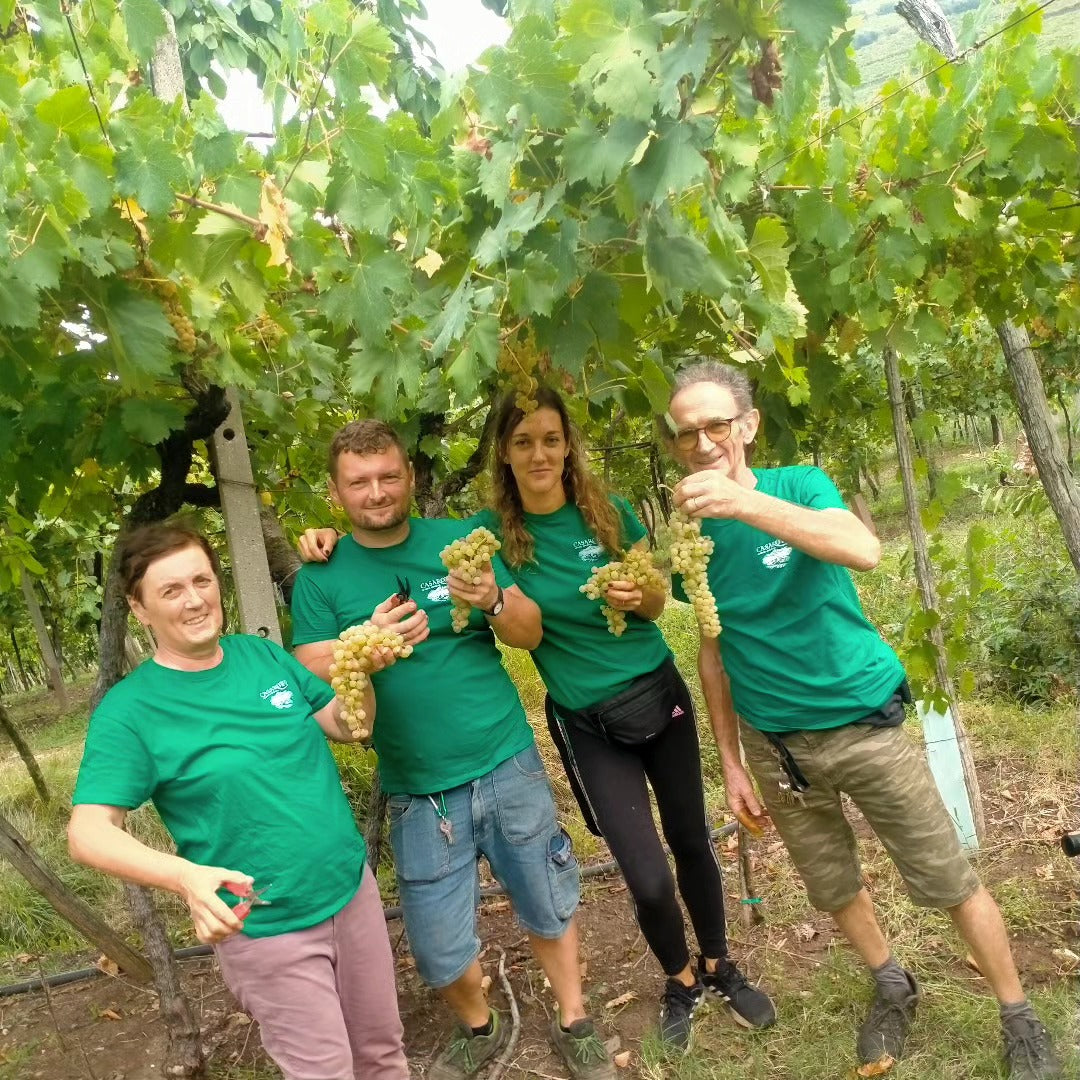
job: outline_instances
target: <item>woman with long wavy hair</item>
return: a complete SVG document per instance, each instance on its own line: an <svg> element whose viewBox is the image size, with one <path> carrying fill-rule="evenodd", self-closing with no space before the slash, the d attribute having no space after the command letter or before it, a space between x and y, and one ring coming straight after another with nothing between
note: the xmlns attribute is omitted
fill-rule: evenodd
<svg viewBox="0 0 1080 1080"><path fill-rule="evenodd" d="M580 437L559 394L544 387L536 393L537 408L526 415L510 394L498 404L491 460L493 503L487 522L502 539L501 555L520 589L542 608L544 639L531 653L548 691L545 704L548 726L589 829L606 841L628 884L643 934L667 977L661 1004L661 1037L682 1051L689 1045L693 1012L707 990L726 1000L738 1021L748 1027L766 1027L776 1020L771 1000L747 981L728 956L721 875L705 814L698 735L690 693L655 622L666 602L666 589L613 581L606 594L606 605L625 615L625 629L613 636L600 604L581 594L593 568L620 558L631 547L648 548L647 533L625 499L609 495L587 466ZM700 954L692 965L673 878L652 817L648 787L653 787L665 839L674 857L678 887L696 933Z"/></svg>

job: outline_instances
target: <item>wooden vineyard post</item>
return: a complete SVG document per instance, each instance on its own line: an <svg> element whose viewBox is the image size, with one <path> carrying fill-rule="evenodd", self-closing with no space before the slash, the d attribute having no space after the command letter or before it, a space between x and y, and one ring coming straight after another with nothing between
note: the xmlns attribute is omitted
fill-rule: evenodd
<svg viewBox="0 0 1080 1080"><path fill-rule="evenodd" d="M0 813L0 854L53 906L56 911L125 972L129 976L139 982L149 982L154 974L147 960L134 950L110 927L100 917L91 906L71 891L42 860L25 839L4 816Z"/></svg>
<svg viewBox="0 0 1080 1080"><path fill-rule="evenodd" d="M917 703L924 726L929 761L939 788L965 846L976 849L985 837L985 823L978 780L970 747L960 716L955 690L945 660L944 641L940 625L935 625L929 632L934 647L937 681L949 705L943 715L922 702ZM903 390L897 354L891 346L885 346L883 357L908 526L911 538L916 579L925 611L937 611L938 599L926 535L922 524L914 477L914 462L904 406Z"/></svg>
<svg viewBox="0 0 1080 1080"><path fill-rule="evenodd" d="M258 498L255 488L239 399L235 388L228 388L226 395L230 408L229 416L213 435L215 474L221 494L221 502L232 563L232 570L243 632L270 638L278 644L282 643L275 592L268 565Z"/></svg>

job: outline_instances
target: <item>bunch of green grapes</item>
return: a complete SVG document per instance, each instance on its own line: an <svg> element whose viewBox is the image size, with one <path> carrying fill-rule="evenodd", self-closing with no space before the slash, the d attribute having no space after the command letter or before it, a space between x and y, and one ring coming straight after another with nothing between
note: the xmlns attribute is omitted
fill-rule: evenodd
<svg viewBox="0 0 1080 1080"><path fill-rule="evenodd" d="M138 265L136 272L139 276L139 280L161 299L165 314L176 335L177 347L181 352L190 355L195 352L197 341L193 324L180 300L178 287L171 279L160 276L151 262L144 260Z"/></svg>
<svg viewBox="0 0 1080 1080"><path fill-rule="evenodd" d="M366 724L365 694L375 648L384 647L391 649L396 657L405 658L411 655L413 647L405 643L402 635L392 628L382 628L369 621L347 628L341 635L334 648L334 658L330 668L330 683L341 703L340 717L356 739L368 739L371 730Z"/></svg>
<svg viewBox="0 0 1080 1080"><path fill-rule="evenodd" d="M440 558L447 569L462 574L469 584L480 584L482 572L502 545L491 531L484 527L479 527L463 537L452 542L440 552ZM468 625L471 607L468 602L453 598L451 615L453 632L459 633Z"/></svg>
<svg viewBox="0 0 1080 1080"><path fill-rule="evenodd" d="M515 406L528 416L538 407L535 395L539 387L539 382L534 375L539 357L531 331L520 340L512 343L508 340L503 341L498 357L498 369L507 379L515 392Z"/></svg>
<svg viewBox="0 0 1080 1080"><path fill-rule="evenodd" d="M716 602L708 583L708 560L714 549L714 541L701 533L701 520L689 517L679 511L673 511L667 527L669 554L672 571L682 576L684 590L693 607L701 633L706 637L715 638L721 631Z"/></svg>
<svg viewBox="0 0 1080 1080"><path fill-rule="evenodd" d="M655 588L664 589L665 583L663 577L654 565L651 552L646 549L635 549L626 553L622 560L614 561L592 569L590 579L578 589L590 599L604 601L611 585L616 582L630 582L643 588ZM602 612L607 620L609 632L618 637L624 632L627 624L626 613L605 603L602 607Z"/></svg>

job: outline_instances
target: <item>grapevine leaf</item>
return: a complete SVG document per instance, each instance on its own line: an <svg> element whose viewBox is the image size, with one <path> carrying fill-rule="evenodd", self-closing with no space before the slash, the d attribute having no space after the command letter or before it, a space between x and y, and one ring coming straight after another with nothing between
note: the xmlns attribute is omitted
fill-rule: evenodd
<svg viewBox="0 0 1080 1080"><path fill-rule="evenodd" d="M122 387L131 390L144 390L152 386L155 379L167 376L171 370L172 358L170 347L175 335L159 304L124 287L117 286L111 292L101 312L107 332L108 340Z"/></svg>
<svg viewBox="0 0 1080 1080"><path fill-rule="evenodd" d="M511 270L508 275L509 297L511 305L519 315L538 314L549 315L555 298L555 286L559 276L556 267L552 265L542 253L533 251L526 255L523 268Z"/></svg>
<svg viewBox="0 0 1080 1080"><path fill-rule="evenodd" d="M31 328L37 325L39 314L39 302L34 290L29 284L17 277L9 278L0 273L0 325L25 328Z"/></svg>
<svg viewBox="0 0 1080 1080"><path fill-rule="evenodd" d="M165 439L171 431L181 428L184 423L184 412L174 401L166 399L128 398L121 403L120 411L123 428L135 439L153 446Z"/></svg>
<svg viewBox="0 0 1080 1080"><path fill-rule="evenodd" d="M788 256L787 243L787 233L782 222L777 217L761 217L756 223L749 247L750 259L759 277L763 291L770 300L783 300L790 280L786 271Z"/></svg>
<svg viewBox="0 0 1080 1080"><path fill-rule="evenodd" d="M168 31L161 4L156 0L123 0L121 7L129 44L138 59L144 61L148 60L152 57L157 43Z"/></svg>
<svg viewBox="0 0 1080 1080"><path fill-rule="evenodd" d="M481 379L495 370L499 351L499 322L497 316L489 313L478 318L464 339L460 351L447 369L447 374L462 399L468 400L475 396Z"/></svg>
<svg viewBox="0 0 1080 1080"><path fill-rule="evenodd" d="M142 147L128 146L117 153L117 189L122 195L135 197L142 208L151 216L165 214L175 203L174 190L183 188L186 179L184 168L172 147L163 140L150 138Z"/></svg>
<svg viewBox="0 0 1080 1080"><path fill-rule="evenodd" d="M79 134L97 127L97 119L95 110L86 86L81 84L66 87L55 92L36 106L35 113L40 120L68 134Z"/></svg>
<svg viewBox="0 0 1080 1080"><path fill-rule="evenodd" d="M793 30L798 40L814 52L820 52L829 44L835 30L843 25L850 11L846 0L783 0L780 11L780 20L783 25Z"/></svg>
<svg viewBox="0 0 1080 1080"><path fill-rule="evenodd" d="M572 183L583 179L597 187L615 181L644 141L648 146L649 127L646 123L623 117L615 118L606 131L599 131L588 117L583 117L576 127L567 132L564 138L564 156L567 181Z"/></svg>
<svg viewBox="0 0 1080 1080"><path fill-rule="evenodd" d="M639 203L656 204L664 201L671 192L684 190L700 180L708 171L707 161L696 144L697 137L694 125L689 120L670 125L650 144L639 164L629 171L629 180Z"/></svg>

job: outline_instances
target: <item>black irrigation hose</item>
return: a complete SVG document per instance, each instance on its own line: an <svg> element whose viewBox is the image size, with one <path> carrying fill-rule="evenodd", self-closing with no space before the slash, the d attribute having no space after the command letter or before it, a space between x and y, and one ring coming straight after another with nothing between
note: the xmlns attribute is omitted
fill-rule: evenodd
<svg viewBox="0 0 1080 1080"><path fill-rule="evenodd" d="M32 979L0 987L0 998L39 990L47 986L51 988L89 979L104 974L100 968L92 967ZM585 867L581 871L581 878L590 878L604 875L617 871L618 867L615 859L606 862ZM213 952L210 945L198 945L174 950L174 957L179 960L207 956ZM722 838L734 832L738 825L736 821L713 829L710 834L712 839ZM495 884L480 889L481 898L504 895L505 891L501 885ZM384 915L387 922L402 918L401 906L384 907Z"/></svg>

